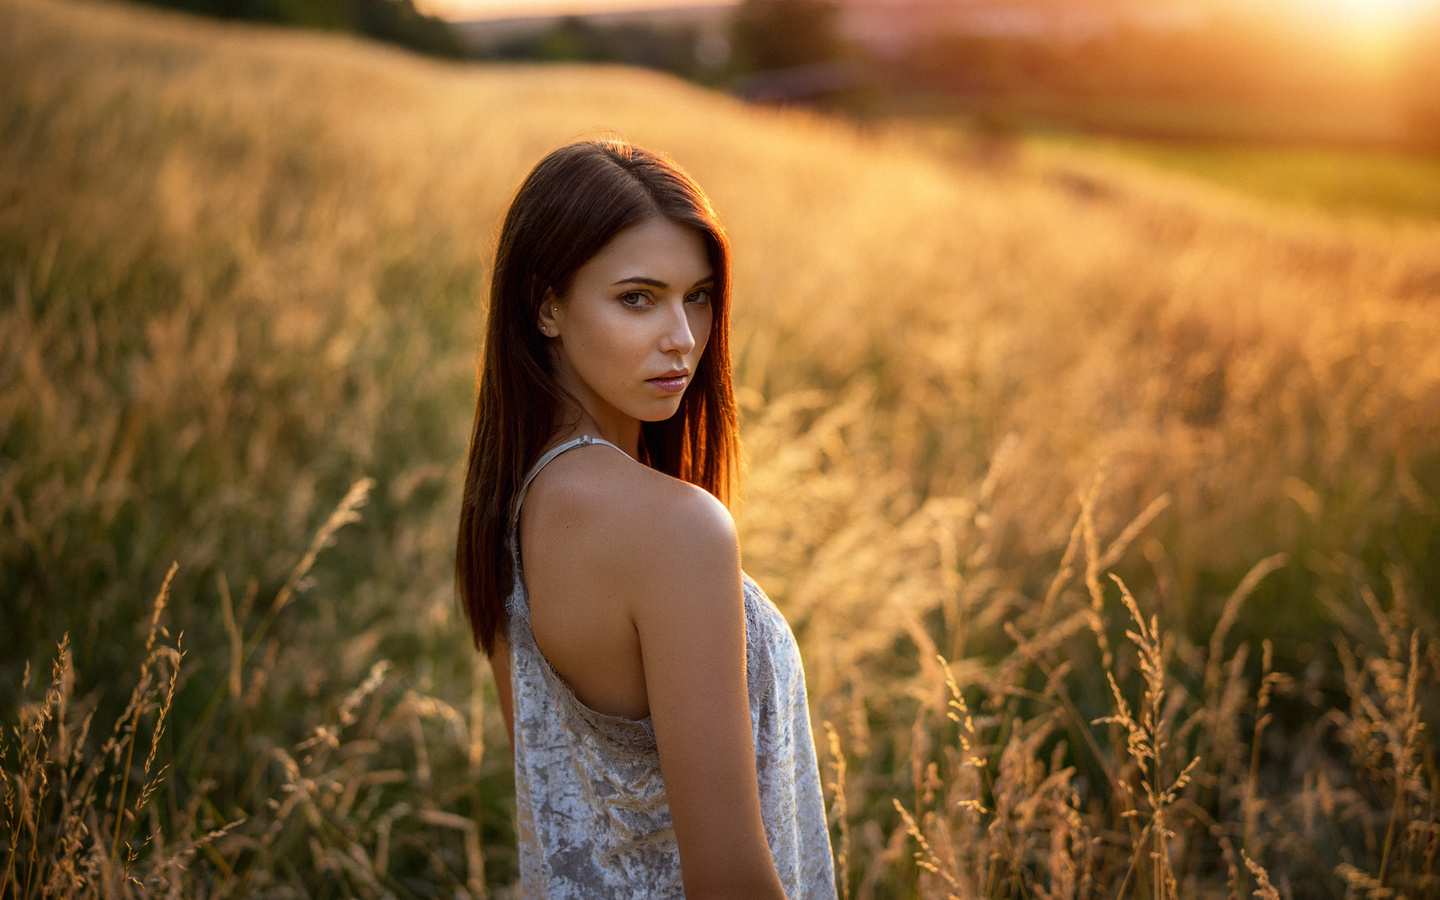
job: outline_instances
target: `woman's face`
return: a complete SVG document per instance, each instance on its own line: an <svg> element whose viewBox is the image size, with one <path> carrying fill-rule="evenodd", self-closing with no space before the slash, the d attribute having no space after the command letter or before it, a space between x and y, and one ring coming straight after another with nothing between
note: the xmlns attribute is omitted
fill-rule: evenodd
<svg viewBox="0 0 1440 900"><path fill-rule="evenodd" d="M696 371L708 339L714 313L711 295L714 277L703 238L698 232L657 215L621 232L577 271L567 296L546 300L537 324L548 336L558 382L577 400L605 434L620 437L638 431L639 421L660 421L673 415Z"/></svg>

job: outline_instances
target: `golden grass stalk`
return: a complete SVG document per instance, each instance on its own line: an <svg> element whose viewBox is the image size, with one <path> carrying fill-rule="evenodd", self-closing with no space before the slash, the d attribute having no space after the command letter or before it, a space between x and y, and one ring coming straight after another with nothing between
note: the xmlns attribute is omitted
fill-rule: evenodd
<svg viewBox="0 0 1440 900"><path fill-rule="evenodd" d="M834 848L839 890L842 900L850 900L851 886L850 856L851 852L850 817L845 793L846 763L844 752L839 736L832 723L826 721L823 725L827 740L829 779L824 785L829 798L829 817L833 827L838 833L838 845Z"/></svg>

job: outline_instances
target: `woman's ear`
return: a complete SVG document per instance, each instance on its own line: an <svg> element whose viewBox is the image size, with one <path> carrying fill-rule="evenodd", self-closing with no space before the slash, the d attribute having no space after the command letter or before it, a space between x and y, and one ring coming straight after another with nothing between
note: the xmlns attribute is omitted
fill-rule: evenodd
<svg viewBox="0 0 1440 900"><path fill-rule="evenodd" d="M556 316L558 309L558 302L552 292L547 291L537 313L537 326L541 333L547 337L554 338L559 336L559 328Z"/></svg>

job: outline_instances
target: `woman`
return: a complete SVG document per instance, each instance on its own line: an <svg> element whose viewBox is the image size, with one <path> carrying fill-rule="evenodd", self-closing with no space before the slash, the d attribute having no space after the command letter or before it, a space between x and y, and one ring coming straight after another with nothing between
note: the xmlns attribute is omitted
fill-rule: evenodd
<svg viewBox="0 0 1440 900"><path fill-rule="evenodd" d="M512 202L498 243L457 547L457 583L477 644L490 658L514 752L522 885L528 897L835 897L829 845L798 651L783 617L741 569L734 525L723 502L737 463L736 421L728 357L729 257L726 236L699 185L667 159L614 140L562 146L535 166Z"/></svg>

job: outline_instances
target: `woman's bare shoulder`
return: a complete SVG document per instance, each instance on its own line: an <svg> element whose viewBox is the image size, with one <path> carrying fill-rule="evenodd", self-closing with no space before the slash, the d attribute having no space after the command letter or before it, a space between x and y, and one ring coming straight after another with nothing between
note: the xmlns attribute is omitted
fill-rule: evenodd
<svg viewBox="0 0 1440 900"><path fill-rule="evenodd" d="M525 532L545 542L555 538L566 546L573 561L626 583L633 589L655 579L665 583L675 576L706 574L717 566L732 565L738 570L738 543L733 520L725 506L706 490L661 473L605 447L572 450L556 459L537 478L521 524Z"/></svg>

